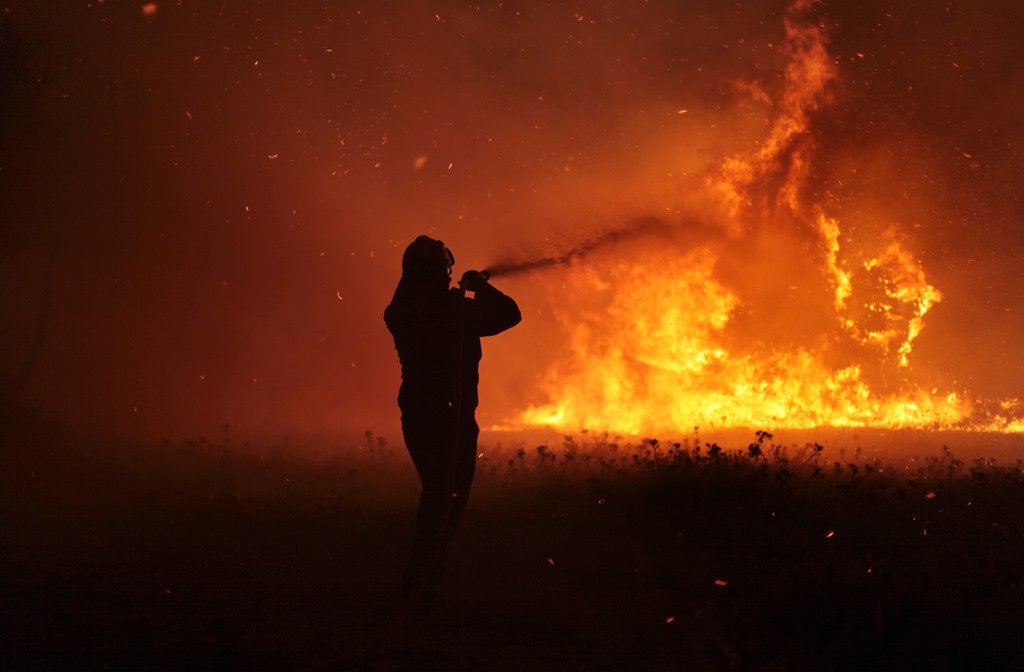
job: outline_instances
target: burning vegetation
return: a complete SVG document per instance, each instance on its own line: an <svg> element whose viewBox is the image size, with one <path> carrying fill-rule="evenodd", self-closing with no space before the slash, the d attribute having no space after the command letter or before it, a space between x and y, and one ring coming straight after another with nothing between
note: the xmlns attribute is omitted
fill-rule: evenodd
<svg viewBox="0 0 1024 672"><path fill-rule="evenodd" d="M958 429L1004 432L1022 431L1017 398L994 403L976 398L950 380L940 386L924 386L913 370L914 350L929 313L944 296L929 280L909 231L915 224L884 220L861 222L854 237L831 211L841 197L826 192L814 161L828 150L815 127L834 100L840 70L830 54L828 32L816 11L818 2L792 2L784 18L784 41L775 47L782 61L781 81L774 94L750 83L756 102L770 107L768 128L753 150L726 157L708 171L697 203L681 220L637 229L638 240L626 245L627 230L610 238L614 248L560 258L572 268L551 291L575 296L576 302L553 302L570 344L543 378L550 403L531 406L519 419L527 425L549 425L571 431L586 428L633 434L690 426L802 428L839 427Z"/></svg>

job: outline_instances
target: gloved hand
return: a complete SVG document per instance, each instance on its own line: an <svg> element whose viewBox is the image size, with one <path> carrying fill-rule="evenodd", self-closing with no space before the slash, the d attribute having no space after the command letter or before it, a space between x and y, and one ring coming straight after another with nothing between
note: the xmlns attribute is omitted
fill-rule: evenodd
<svg viewBox="0 0 1024 672"><path fill-rule="evenodd" d="M469 270L464 273L459 283L462 288L468 291L476 292L486 285L488 275L475 270Z"/></svg>

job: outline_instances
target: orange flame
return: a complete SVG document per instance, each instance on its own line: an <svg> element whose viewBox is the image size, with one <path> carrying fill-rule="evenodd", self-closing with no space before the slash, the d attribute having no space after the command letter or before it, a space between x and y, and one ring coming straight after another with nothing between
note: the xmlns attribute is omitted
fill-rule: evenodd
<svg viewBox="0 0 1024 672"><path fill-rule="evenodd" d="M631 434L695 427L906 427L951 428L965 425L974 405L957 393L921 389L909 380L913 346L925 325L925 316L943 295L928 282L924 269L894 229L869 244L844 240L839 221L805 196L815 142L810 123L814 112L829 102L838 71L827 51L827 33L808 15L814 0L797 0L785 17L785 40L778 48L787 58L784 83L767 137L756 151L726 158L706 183L717 204L701 219L718 223L721 230L699 245L668 244L574 262L572 273L558 280L580 303L555 309L570 338L569 355L551 366L543 382L551 402L526 409L520 421L572 431L584 428ZM988 429L1012 432L1019 422L1008 418L1020 404L1014 400Z"/></svg>

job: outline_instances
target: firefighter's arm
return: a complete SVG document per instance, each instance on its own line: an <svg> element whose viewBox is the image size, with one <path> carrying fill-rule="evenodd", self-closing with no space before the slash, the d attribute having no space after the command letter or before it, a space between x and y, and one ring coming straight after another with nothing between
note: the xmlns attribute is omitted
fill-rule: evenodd
<svg viewBox="0 0 1024 672"><path fill-rule="evenodd" d="M463 275L463 286L476 294L474 300L467 300L467 325L479 336L491 336L506 330L518 324L522 318L520 310L515 301L487 282L486 276L474 271L470 271Z"/></svg>

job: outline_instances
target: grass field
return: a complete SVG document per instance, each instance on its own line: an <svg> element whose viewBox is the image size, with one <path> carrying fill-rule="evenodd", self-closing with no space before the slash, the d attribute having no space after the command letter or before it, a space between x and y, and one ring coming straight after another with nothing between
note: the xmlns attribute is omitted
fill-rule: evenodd
<svg viewBox="0 0 1024 672"><path fill-rule="evenodd" d="M418 483L399 442L325 442L317 458L295 459L299 445L233 446L202 440L135 446L73 436L39 423L7 423L2 456L3 619L0 628L3 669L262 670L959 670L1016 669L1024 656L1024 479L1021 462L961 461L954 450L897 465L823 445L778 445L768 433L750 434L748 445L726 451L693 435L681 443L627 442L585 435L550 446L485 447L467 516L451 549L437 596L422 604L403 627L394 627L400 572L411 540Z"/></svg>

